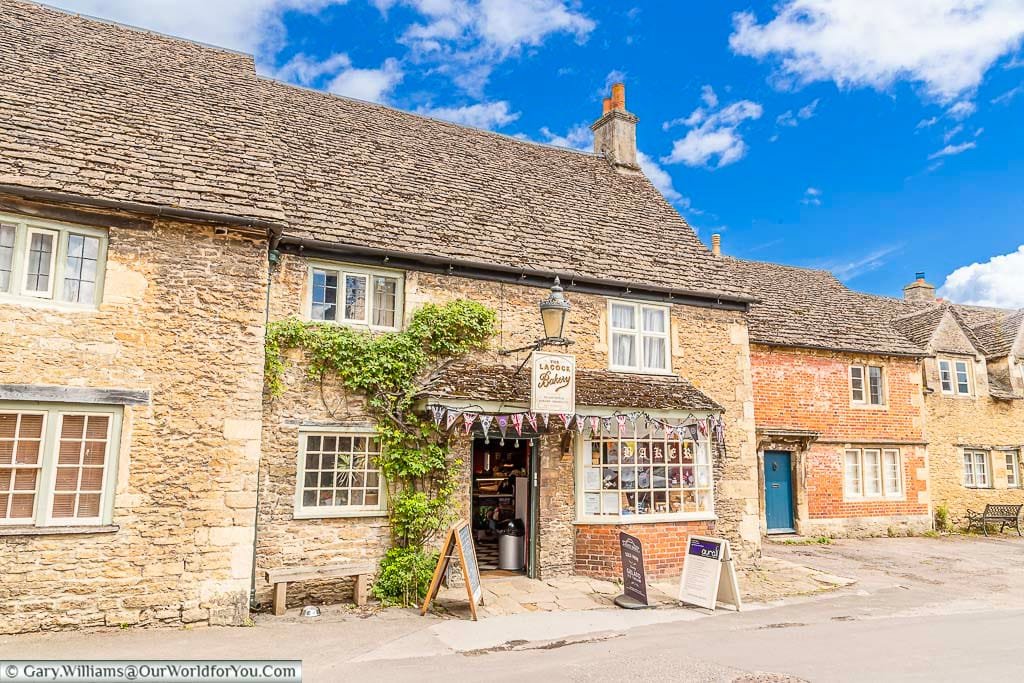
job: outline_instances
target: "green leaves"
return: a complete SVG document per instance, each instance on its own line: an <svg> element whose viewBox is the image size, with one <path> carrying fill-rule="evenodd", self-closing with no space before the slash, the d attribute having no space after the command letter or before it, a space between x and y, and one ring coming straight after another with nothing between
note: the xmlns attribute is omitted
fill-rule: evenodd
<svg viewBox="0 0 1024 683"><path fill-rule="evenodd" d="M307 322L294 318L268 323L266 338L265 385L270 396L279 397L284 393L285 351L298 348L305 352L307 376L317 379L329 374L337 377L349 389L363 395L375 420L382 447L378 462L388 489L392 547L384 559L373 592L387 604L406 604L425 595L437 555L424 550L431 538L454 522L453 497L457 489L460 461L450 458L450 435L413 410L420 387L417 382L434 366L486 347L495 330L495 312L474 301L458 300L441 305L427 304L414 313L405 331L378 333L327 323Z"/></svg>

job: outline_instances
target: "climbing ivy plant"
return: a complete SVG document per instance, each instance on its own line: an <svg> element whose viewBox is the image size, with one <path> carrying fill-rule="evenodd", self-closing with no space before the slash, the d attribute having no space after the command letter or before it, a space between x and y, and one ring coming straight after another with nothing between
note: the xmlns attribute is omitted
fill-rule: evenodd
<svg viewBox="0 0 1024 683"><path fill-rule="evenodd" d="M405 331L377 333L326 323L312 323L293 318L269 323L266 336L265 381L269 393L276 398L284 392L285 351L298 348L305 352L307 376L320 382L333 375L346 388L362 395L375 421L381 447L378 463L386 485L392 546L384 558L373 592L385 603L407 605L425 596L437 556L428 549L431 540L454 520L453 503L461 461L450 457L451 432L415 410L417 401L425 395L448 365L474 350L485 349L495 330L495 312L476 302L459 300L440 305L427 304L415 311Z"/></svg>

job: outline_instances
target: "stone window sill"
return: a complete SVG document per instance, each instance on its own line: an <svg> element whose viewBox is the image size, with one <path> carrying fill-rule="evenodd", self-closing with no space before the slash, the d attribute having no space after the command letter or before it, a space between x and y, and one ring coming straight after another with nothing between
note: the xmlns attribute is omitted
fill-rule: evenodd
<svg viewBox="0 0 1024 683"><path fill-rule="evenodd" d="M73 535L115 533L121 528L117 525L103 525L99 526L66 526L44 527L0 527L0 537L21 536Z"/></svg>

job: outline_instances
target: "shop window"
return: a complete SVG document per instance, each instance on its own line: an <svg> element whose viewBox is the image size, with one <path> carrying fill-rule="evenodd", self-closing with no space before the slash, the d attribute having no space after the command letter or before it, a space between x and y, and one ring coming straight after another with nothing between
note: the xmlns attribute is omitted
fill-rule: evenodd
<svg viewBox="0 0 1024 683"><path fill-rule="evenodd" d="M1021 488L1019 455L1018 451L1007 451L1005 454L1005 466L1007 486L1011 488Z"/></svg>
<svg viewBox="0 0 1024 683"><path fill-rule="evenodd" d="M850 369L850 383L851 399L854 404L881 406L885 404L886 399L885 392L884 372L882 367L875 366L852 365Z"/></svg>
<svg viewBox="0 0 1024 683"><path fill-rule="evenodd" d="M0 406L0 525L63 526L108 524L112 515L116 449L120 426L120 408L95 408L71 409L67 406L41 407L37 404L30 407Z"/></svg>
<svg viewBox="0 0 1024 683"><path fill-rule="evenodd" d="M629 523L670 518L706 518L713 513L713 476L707 441L703 436L697 441L675 435L667 438L662 429L627 426L622 436L604 435L584 441L581 448L579 472L581 480L578 490L578 516L581 520Z"/></svg>
<svg viewBox="0 0 1024 683"><path fill-rule="evenodd" d="M372 431L301 431L300 436L300 452L296 492L295 517L305 518L372 515L383 515L386 509L384 488L377 459L380 453L379 440Z"/></svg>
<svg viewBox="0 0 1024 683"><path fill-rule="evenodd" d="M106 251L106 233L96 229L66 226L49 222L23 221L10 217L0 216L0 295L24 299L46 299L70 304L96 306L100 299Z"/></svg>
<svg viewBox="0 0 1024 683"><path fill-rule="evenodd" d="M377 271L351 266L334 266L316 264L310 267L310 291L308 313L310 320L334 322L385 330L397 329L401 325L403 297L403 280L401 274L395 271Z"/></svg>
<svg viewBox="0 0 1024 683"><path fill-rule="evenodd" d="M964 486L970 488L991 488L991 479L989 475L989 464L988 453L984 451L965 451L963 455L964 471Z"/></svg>
<svg viewBox="0 0 1024 683"><path fill-rule="evenodd" d="M844 493L846 498L881 498L903 496L903 476L900 452L896 449L847 449L844 454Z"/></svg>
<svg viewBox="0 0 1024 683"><path fill-rule="evenodd" d="M971 387L970 364L965 360L939 359L939 367L940 381L942 393L947 395L970 396L972 392Z"/></svg>
<svg viewBox="0 0 1024 683"><path fill-rule="evenodd" d="M610 337L610 368L614 370L639 372L668 373L671 367L670 331L670 308L666 306L641 304L619 301L609 301Z"/></svg>

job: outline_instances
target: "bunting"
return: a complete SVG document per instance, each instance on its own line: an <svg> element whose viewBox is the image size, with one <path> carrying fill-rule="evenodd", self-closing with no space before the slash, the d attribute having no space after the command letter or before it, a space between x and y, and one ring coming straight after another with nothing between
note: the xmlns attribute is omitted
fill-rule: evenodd
<svg viewBox="0 0 1024 683"><path fill-rule="evenodd" d="M559 416L564 424L564 428L568 430L573 420L574 416L570 414L560 413Z"/></svg>
<svg viewBox="0 0 1024 683"><path fill-rule="evenodd" d="M471 433L473 424L477 416L476 413L467 412L463 414L463 425L466 435Z"/></svg>
<svg viewBox="0 0 1024 683"><path fill-rule="evenodd" d="M524 414L526 419L529 424L534 432L538 431L538 426L537 419L536 415L532 412L528 412Z"/></svg>
<svg viewBox="0 0 1024 683"><path fill-rule="evenodd" d="M444 406L435 405L430 407L435 426L439 427L441 422L444 417L446 410Z"/></svg>
<svg viewBox="0 0 1024 683"><path fill-rule="evenodd" d="M457 411L452 410L448 411L446 421L446 428L450 431L458 419L461 413Z"/></svg>
<svg viewBox="0 0 1024 683"><path fill-rule="evenodd" d="M504 439L509 421L509 416L505 415L498 415L496 420L502 439Z"/></svg>
<svg viewBox="0 0 1024 683"><path fill-rule="evenodd" d="M522 435L522 430L524 418L524 413L514 413L509 416L509 418L512 424L516 431L517 435Z"/></svg>

